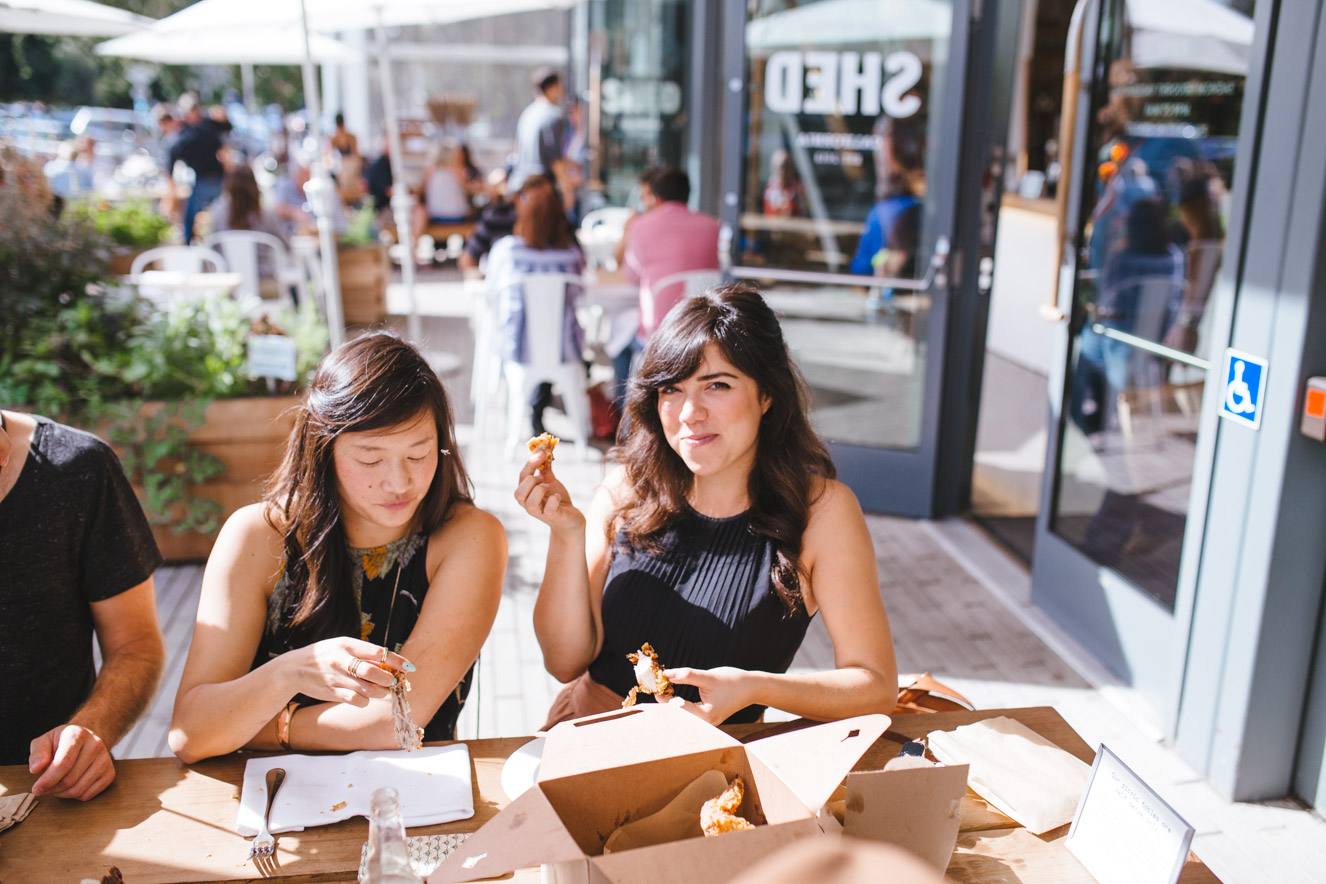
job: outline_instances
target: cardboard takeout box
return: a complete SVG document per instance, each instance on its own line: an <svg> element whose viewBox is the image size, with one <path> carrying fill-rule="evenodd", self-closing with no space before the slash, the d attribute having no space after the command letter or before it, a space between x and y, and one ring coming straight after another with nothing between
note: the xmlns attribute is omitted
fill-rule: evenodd
<svg viewBox="0 0 1326 884"><path fill-rule="evenodd" d="M429 884L448 884L497 876L522 868L550 865L557 881L610 882L614 884L656 884L693 880L700 869L706 882L725 882L785 843L841 829L834 818L820 809L855 764L889 726L888 716L870 715L813 726L743 744L684 710L664 705L648 705L559 724L547 734L538 782L476 832L428 877ZM697 821L695 838L603 854L604 841L619 827L657 812L707 770L720 770L728 780L740 773L746 785L745 798L737 813L757 825L752 829L703 838Z"/></svg>

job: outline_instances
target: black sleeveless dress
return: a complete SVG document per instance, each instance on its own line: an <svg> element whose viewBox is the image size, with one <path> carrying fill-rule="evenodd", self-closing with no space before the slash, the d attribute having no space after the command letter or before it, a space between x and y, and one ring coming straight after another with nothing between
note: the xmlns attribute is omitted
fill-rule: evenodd
<svg viewBox="0 0 1326 884"><path fill-rule="evenodd" d="M350 550L354 563L351 584L360 609L360 630L356 637L399 652L416 623L429 587L426 565L428 537L421 533L408 536L381 547ZM288 575L283 571L269 599L266 625L251 669L295 648L290 639L289 625L298 601L289 590ZM472 665L425 727L425 741L454 740L457 719L469 692L475 671ZM320 702L301 695L302 705ZM397 599L392 609L393 587Z"/></svg>
<svg viewBox="0 0 1326 884"><path fill-rule="evenodd" d="M633 668L625 656L650 642L665 667L712 668L726 666L775 673L787 672L812 620L803 610L790 614L772 586L773 541L751 531L748 513L726 518L707 518L688 506L679 523L663 535L663 552L656 554L627 546L624 535L618 535L602 601L604 640L602 651L588 668L592 679L624 696L635 683ZM727 724L758 721L765 707L752 704L729 717ZM689 701L699 701L698 689L678 684L676 694ZM652 695L641 695L639 699L653 701Z"/></svg>

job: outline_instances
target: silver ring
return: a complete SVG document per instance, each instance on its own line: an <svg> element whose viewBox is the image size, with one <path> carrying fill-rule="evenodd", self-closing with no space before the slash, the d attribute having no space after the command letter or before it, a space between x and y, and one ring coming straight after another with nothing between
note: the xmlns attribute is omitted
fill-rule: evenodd
<svg viewBox="0 0 1326 884"><path fill-rule="evenodd" d="M359 679L358 669L363 662L362 658L354 657L348 669L349 674L354 678Z"/></svg>

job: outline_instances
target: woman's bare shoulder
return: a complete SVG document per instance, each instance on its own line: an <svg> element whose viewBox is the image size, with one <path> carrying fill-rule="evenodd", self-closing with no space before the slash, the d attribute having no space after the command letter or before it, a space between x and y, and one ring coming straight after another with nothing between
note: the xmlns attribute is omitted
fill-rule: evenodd
<svg viewBox="0 0 1326 884"><path fill-rule="evenodd" d="M464 547L476 543L490 546L499 546L505 555L506 541L505 529L497 517L471 503L456 503L448 518L430 534L430 548L440 552Z"/></svg>
<svg viewBox="0 0 1326 884"><path fill-rule="evenodd" d="M833 530L833 526L841 526L845 520L853 522L862 521L864 516L856 496L848 486L838 480L815 476L812 481L810 517L807 527L807 533L819 529Z"/></svg>
<svg viewBox="0 0 1326 884"><path fill-rule="evenodd" d="M631 498L632 490L625 466L619 464L609 470L598 487L596 493L601 492L606 494L614 505L619 505Z"/></svg>
<svg viewBox="0 0 1326 884"><path fill-rule="evenodd" d="M282 532L273 524L278 521L269 503L259 502L241 507L228 517L218 537L218 544L224 541L234 541L251 550L270 549L277 555L281 555L284 546Z"/></svg>

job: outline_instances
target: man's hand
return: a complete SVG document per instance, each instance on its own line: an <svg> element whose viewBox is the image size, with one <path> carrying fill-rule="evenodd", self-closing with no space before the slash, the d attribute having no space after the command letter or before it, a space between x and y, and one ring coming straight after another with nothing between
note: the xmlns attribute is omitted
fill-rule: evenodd
<svg viewBox="0 0 1326 884"><path fill-rule="evenodd" d="M68 724L58 726L33 740L30 746L29 771L40 775L31 788L32 794L87 801L100 793L114 781L115 773L109 749L100 737L87 728L76 725Z"/></svg>

